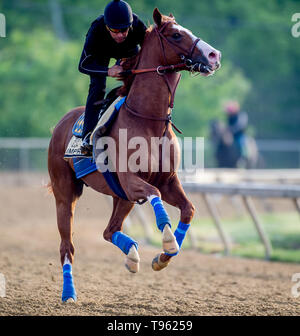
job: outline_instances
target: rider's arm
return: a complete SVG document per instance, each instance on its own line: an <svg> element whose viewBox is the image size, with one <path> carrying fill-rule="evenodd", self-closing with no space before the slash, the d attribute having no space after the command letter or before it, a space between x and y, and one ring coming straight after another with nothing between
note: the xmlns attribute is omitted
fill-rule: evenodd
<svg viewBox="0 0 300 336"><path fill-rule="evenodd" d="M99 47L99 35L98 31L99 27L97 21L92 23L92 24L87 34L84 46L78 68L80 72L90 75L96 76L105 74L108 70L109 59L104 57L99 56L99 52L97 52Z"/></svg>
<svg viewBox="0 0 300 336"><path fill-rule="evenodd" d="M99 75L104 76L102 75L107 75L109 60L107 59L103 59L103 61L101 65L100 65L98 57L96 61L95 57L91 54L87 54L89 53L84 49L80 60L78 68L80 72L88 75L92 75L95 76Z"/></svg>

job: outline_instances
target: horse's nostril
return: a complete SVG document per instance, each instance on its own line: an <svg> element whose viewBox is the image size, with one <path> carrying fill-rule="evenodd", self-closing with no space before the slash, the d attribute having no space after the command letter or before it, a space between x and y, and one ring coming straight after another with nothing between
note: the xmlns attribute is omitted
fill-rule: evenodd
<svg viewBox="0 0 300 336"><path fill-rule="evenodd" d="M209 55L209 59L213 59L211 60L216 59L217 56L215 52L211 52Z"/></svg>

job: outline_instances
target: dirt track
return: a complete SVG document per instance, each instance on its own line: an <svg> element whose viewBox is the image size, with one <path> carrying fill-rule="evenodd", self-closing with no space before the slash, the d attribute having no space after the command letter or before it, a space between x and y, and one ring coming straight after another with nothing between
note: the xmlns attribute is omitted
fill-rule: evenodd
<svg viewBox="0 0 300 336"><path fill-rule="evenodd" d="M0 192L1 215L0 226L0 272L6 276L6 297L0 299L0 315L300 315L300 298L293 298L291 291L292 283L291 278L294 273L300 273L300 265L277 263L271 263L235 258L219 258L185 250L171 262L168 268L160 272L153 272L151 268L152 259L159 249L140 245L141 268L139 274L130 274L123 265L124 258L120 250L102 239L102 232L109 218L110 206L100 195L86 188L84 195L78 203L74 226L75 260L73 271L78 300L77 304L62 304L60 300L62 285L61 267L59 261L59 241L53 196L49 196L44 188L37 184L32 187L4 185L3 180Z"/></svg>

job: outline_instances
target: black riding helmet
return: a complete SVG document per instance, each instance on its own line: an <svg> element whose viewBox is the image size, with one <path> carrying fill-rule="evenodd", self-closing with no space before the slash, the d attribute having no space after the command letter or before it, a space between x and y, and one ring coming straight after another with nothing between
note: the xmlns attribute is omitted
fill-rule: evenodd
<svg viewBox="0 0 300 336"><path fill-rule="evenodd" d="M132 10L130 6L127 2L120 0L113 0L105 7L104 14L104 19L105 23L109 28L118 29L122 29L130 27L133 21L133 19Z"/></svg>

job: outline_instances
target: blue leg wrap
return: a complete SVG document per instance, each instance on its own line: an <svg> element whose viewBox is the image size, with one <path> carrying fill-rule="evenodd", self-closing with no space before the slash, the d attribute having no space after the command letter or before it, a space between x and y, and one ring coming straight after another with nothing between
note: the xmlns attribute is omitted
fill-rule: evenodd
<svg viewBox="0 0 300 336"><path fill-rule="evenodd" d="M70 298L74 298L73 299L75 302L77 300L77 296L74 285L73 281L72 272L72 266L69 264L65 264L63 267L63 284L62 301L64 302Z"/></svg>
<svg viewBox="0 0 300 336"><path fill-rule="evenodd" d="M186 224L180 221L179 222L178 226L174 233L174 235L179 246L179 250L181 248L183 241L190 226L190 224ZM179 252L178 250L178 252L173 254L165 253L166 255L173 256L177 255Z"/></svg>
<svg viewBox="0 0 300 336"><path fill-rule="evenodd" d="M159 197L156 197L152 199L151 204L153 206L156 218L156 222L158 229L162 232L166 224L168 224L171 228L171 222L169 217L165 209L164 208L162 201Z"/></svg>
<svg viewBox="0 0 300 336"><path fill-rule="evenodd" d="M135 241L133 239L122 232L120 231L116 231L112 236L112 243L118 247L127 255L132 245L135 245L136 249L138 249L138 243Z"/></svg>

